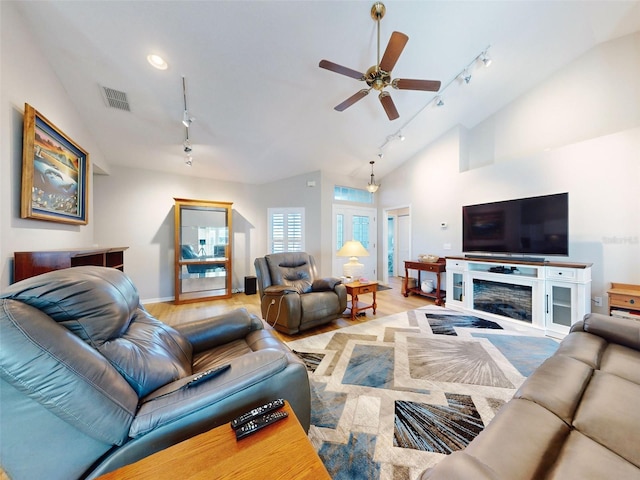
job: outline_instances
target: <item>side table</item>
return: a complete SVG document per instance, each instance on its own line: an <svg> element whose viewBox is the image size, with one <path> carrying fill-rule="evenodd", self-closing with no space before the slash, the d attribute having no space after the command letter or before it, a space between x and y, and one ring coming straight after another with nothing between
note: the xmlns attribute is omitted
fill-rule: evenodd
<svg viewBox="0 0 640 480"><path fill-rule="evenodd" d="M351 297L350 305L348 303L348 309L350 309L351 315L351 320L355 320L357 314L367 309L372 309L375 315L377 306L376 297L378 282L361 282L358 281L345 284L348 293ZM359 302L359 295L365 294L368 293L373 293L373 300L372 304L368 304Z"/></svg>
<svg viewBox="0 0 640 480"><path fill-rule="evenodd" d="M283 408L290 416L277 422L237 442L233 429L228 423L196 436L116 470L99 477L99 480L122 480L126 479L149 480L165 480L226 479L230 480L285 479L332 480L306 435L290 406L287 402Z"/></svg>
<svg viewBox="0 0 640 480"><path fill-rule="evenodd" d="M441 259L438 261L433 263L413 261L405 261L404 296L407 297L410 292L425 296L430 298L435 299L435 304L439 306L443 304L445 293L441 288L441 273L446 271L446 263L445 259ZM420 277L421 271L429 271L435 273L437 278L437 285L434 292L426 293L421 290L421 279ZM413 269L418 271L418 276L416 288L408 288L409 269Z"/></svg>

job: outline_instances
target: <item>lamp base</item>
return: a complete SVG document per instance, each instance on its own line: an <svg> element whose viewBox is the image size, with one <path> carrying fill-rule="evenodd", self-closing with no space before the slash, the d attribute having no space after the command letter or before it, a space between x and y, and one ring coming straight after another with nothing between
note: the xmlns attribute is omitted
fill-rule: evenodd
<svg viewBox="0 0 640 480"><path fill-rule="evenodd" d="M364 273L364 266L362 263L358 263L357 257L351 257L349 262L343 265L343 275L346 277L351 279L351 281L357 281L361 279Z"/></svg>

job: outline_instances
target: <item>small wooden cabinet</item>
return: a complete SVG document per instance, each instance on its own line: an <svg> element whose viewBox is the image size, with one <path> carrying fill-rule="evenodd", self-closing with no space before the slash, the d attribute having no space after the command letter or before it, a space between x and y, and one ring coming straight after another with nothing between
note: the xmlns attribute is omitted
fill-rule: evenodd
<svg viewBox="0 0 640 480"><path fill-rule="evenodd" d="M73 249L44 251L14 252L14 282L55 270L78 266L95 265L115 268L124 271L124 251L129 247L106 247L102 248Z"/></svg>
<svg viewBox="0 0 640 480"><path fill-rule="evenodd" d="M226 298L230 298L232 294L232 254L231 250L232 228L232 203L201 200L194 200L175 198L175 304Z"/></svg>
<svg viewBox="0 0 640 480"><path fill-rule="evenodd" d="M612 283L611 289L608 290L609 302L609 314L615 316L640 320L640 285L616 283Z"/></svg>

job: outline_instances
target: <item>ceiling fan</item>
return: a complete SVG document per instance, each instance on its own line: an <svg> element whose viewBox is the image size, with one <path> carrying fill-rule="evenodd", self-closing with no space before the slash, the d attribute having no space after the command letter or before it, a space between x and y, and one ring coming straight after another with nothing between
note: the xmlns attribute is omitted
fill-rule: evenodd
<svg viewBox="0 0 640 480"><path fill-rule="evenodd" d="M366 96L373 89L380 92L378 97L389 119L394 120L400 117L389 92L383 90L390 85L396 89L407 90L438 91L441 85L440 81L427 80L391 78L391 72L408 41L408 36L400 32L393 32L383 56L380 60L380 21L384 16L386 8L382 2L375 2L371 9L371 16L377 23L377 63L368 69L364 74L357 71L326 60L320 60L319 67L365 82L370 87L362 89L338 105L334 109L341 112Z"/></svg>

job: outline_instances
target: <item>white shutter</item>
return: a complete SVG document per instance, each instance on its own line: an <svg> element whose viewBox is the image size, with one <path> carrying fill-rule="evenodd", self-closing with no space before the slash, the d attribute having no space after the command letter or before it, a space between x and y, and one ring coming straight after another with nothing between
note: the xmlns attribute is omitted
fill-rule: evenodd
<svg viewBox="0 0 640 480"><path fill-rule="evenodd" d="M270 253L295 252L304 251L304 208L284 208L280 209L268 209L269 221L269 249Z"/></svg>

